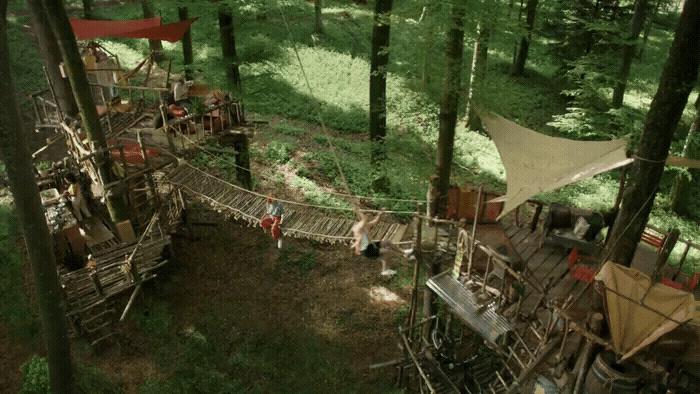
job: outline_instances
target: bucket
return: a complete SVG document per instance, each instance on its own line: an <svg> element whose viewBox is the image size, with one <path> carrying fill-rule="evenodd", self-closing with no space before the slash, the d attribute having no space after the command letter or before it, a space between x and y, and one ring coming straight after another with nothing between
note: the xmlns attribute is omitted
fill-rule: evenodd
<svg viewBox="0 0 700 394"><path fill-rule="evenodd" d="M615 354L609 351L604 351L597 354L594 362L589 370L585 380L584 393L589 394L611 393L618 394L637 394L642 375L640 368L634 364L625 362L620 364L615 363Z"/></svg>

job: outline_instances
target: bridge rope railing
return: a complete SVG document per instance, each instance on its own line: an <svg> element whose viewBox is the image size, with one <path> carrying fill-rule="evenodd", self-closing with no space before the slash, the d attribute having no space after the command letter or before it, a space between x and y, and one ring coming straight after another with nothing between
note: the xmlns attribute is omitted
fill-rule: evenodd
<svg viewBox="0 0 700 394"><path fill-rule="evenodd" d="M183 163L164 178L173 186L194 194L216 205L234 211L234 216L241 217L253 225L257 224L264 213L266 195L247 190L187 163ZM285 223L281 228L285 234L327 241L333 243L353 240L349 234L354 220L345 218L333 218L326 214L318 214L318 208L326 208L340 210L346 210L335 207L329 207L286 200L278 200L291 206L297 206L297 209L287 207ZM374 239L386 239L391 238L401 231L404 225L396 223L381 223L372 230ZM335 233L319 232L320 229L328 230L334 229ZM205 190L208 186L212 190Z"/></svg>

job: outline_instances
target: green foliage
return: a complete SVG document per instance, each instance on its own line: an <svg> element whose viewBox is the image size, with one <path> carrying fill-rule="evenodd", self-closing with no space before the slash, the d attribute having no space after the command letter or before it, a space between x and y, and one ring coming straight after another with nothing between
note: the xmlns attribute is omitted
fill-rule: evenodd
<svg viewBox="0 0 700 394"><path fill-rule="evenodd" d="M13 336L25 340L32 340L37 339L40 329L40 324L37 317L31 310L23 293L23 269L26 264L18 249L18 239L19 233L18 224L10 206L0 204L0 260L3 264L3 268L0 272L0 320L8 326Z"/></svg>
<svg viewBox="0 0 700 394"><path fill-rule="evenodd" d="M114 379L106 375L94 365L79 362L74 365L74 374L76 384L80 391L86 393L99 393L108 394L121 392L119 385ZM19 393L50 393L49 370L47 359L34 355L27 361L21 365L20 370L22 374L21 387Z"/></svg>
<svg viewBox="0 0 700 394"><path fill-rule="evenodd" d="M21 394L28 393L49 393L49 373L48 364L45 358L34 355L31 359L24 363L20 368L22 375L22 386L19 393Z"/></svg>
<svg viewBox="0 0 700 394"><path fill-rule="evenodd" d="M306 166L302 164L298 164L296 167L296 176L305 178L310 179L312 178L311 172Z"/></svg>
<svg viewBox="0 0 700 394"><path fill-rule="evenodd" d="M237 393L246 391L241 381L227 372L230 367L228 361L208 338L198 331L194 330L188 333L185 338L179 338L178 350L182 352L182 357L171 361L175 364L172 378L165 380L148 380L138 391L143 394L200 392L205 393Z"/></svg>
<svg viewBox="0 0 700 394"><path fill-rule="evenodd" d="M303 129L295 127L285 124L279 124L274 127L274 131L281 134L292 136L297 136L302 135L307 133L307 131Z"/></svg>
<svg viewBox="0 0 700 394"><path fill-rule="evenodd" d="M137 327L154 337L162 337L167 334L173 319L173 315L167 302L157 298L151 297L147 297L144 302L140 303L129 316L136 322Z"/></svg>
<svg viewBox="0 0 700 394"><path fill-rule="evenodd" d="M213 168L217 168L221 172L220 174L223 178L232 183L237 183L236 172L238 168L235 162L235 155L224 153L211 153L200 151L190 160L193 165L206 169ZM225 147L215 143L213 146L219 149L224 149ZM255 154L260 155L259 151L253 152L251 149L251 157Z"/></svg>
<svg viewBox="0 0 700 394"><path fill-rule="evenodd" d="M410 309L408 305L402 305L396 310L395 315L395 322L397 326L402 325L400 326L405 326L407 323Z"/></svg>
<svg viewBox="0 0 700 394"><path fill-rule="evenodd" d="M118 382L113 378L106 375L98 368L91 364L78 362L74 367L77 386L85 393L90 393L115 394L121 392Z"/></svg>
<svg viewBox="0 0 700 394"><path fill-rule="evenodd" d="M297 247L293 246L283 249L281 257L282 266L287 271L297 272L300 276L306 276L316 265L316 252L313 248L307 251L305 251Z"/></svg>
<svg viewBox="0 0 700 394"><path fill-rule="evenodd" d="M36 169L40 171L51 168L51 165L52 163L48 161L41 161L36 165Z"/></svg>
<svg viewBox="0 0 700 394"><path fill-rule="evenodd" d="M271 141L268 145L266 149L265 155L266 159L272 163L279 164L283 164L289 161L293 153L296 148L296 144L292 142L276 141Z"/></svg>

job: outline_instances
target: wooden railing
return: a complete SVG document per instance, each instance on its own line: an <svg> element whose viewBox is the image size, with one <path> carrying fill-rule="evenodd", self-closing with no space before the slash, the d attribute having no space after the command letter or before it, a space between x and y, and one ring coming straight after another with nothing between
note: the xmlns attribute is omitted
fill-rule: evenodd
<svg viewBox="0 0 700 394"><path fill-rule="evenodd" d="M62 113L58 105L54 101L49 88L29 94L29 96L34 112L36 122L35 127L40 128L44 127L57 128L61 126L58 123L62 120Z"/></svg>

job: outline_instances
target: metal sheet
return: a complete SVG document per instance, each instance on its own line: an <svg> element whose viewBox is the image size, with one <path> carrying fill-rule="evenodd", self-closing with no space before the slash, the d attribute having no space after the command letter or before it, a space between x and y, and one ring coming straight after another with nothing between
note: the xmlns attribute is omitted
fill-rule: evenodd
<svg viewBox="0 0 700 394"><path fill-rule="evenodd" d="M496 302L492 300L489 304L483 311L479 311L480 306L474 294L455 279L446 271L429 279L426 284L431 289L451 307L456 315L485 338L494 344L500 336L512 329L507 319L496 312Z"/></svg>

